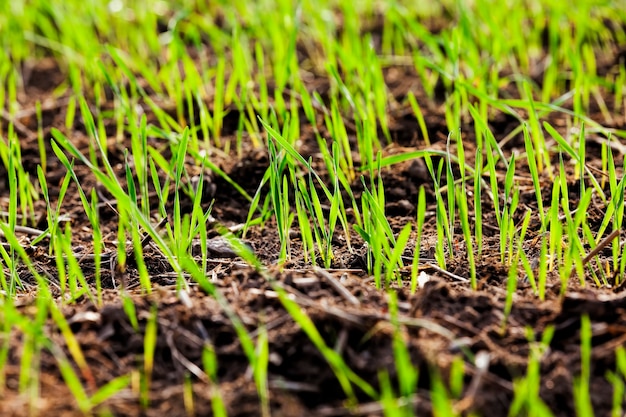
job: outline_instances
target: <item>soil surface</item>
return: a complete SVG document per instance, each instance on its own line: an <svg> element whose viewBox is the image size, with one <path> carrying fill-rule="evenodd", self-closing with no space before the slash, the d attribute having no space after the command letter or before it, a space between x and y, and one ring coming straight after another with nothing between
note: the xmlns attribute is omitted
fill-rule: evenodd
<svg viewBox="0 0 626 417"><path fill-rule="evenodd" d="M267 273L259 273L225 250L216 230L210 235L209 279L256 341L266 333L269 343L268 378L272 416L301 416L382 415L381 406L362 391L353 393L358 402L352 405L332 369L304 329L297 325L281 303L278 290L284 291L312 320L326 345L340 354L349 368L377 390L384 370L395 387L397 379L394 338L401 337L419 374L417 393L406 400L417 415L429 415L432 410L431 388L438 380L450 385L452 371L462 362L464 388L454 395L455 412L494 416L507 416L517 379L525 376L530 356L538 358L541 377L540 396L556 416L575 416L573 386L581 368L581 317L586 314L592 323L590 389L595 416L609 416L614 399L607 373L616 369L615 349L626 344L626 293L623 286L597 288L590 279L584 287L574 278L564 292L556 274L548 276L546 300L540 302L528 284L520 281L505 325L506 286L510 267L500 262L498 228L493 215L486 212L483 217L485 244L478 262L478 289L473 291L463 279L469 276L460 227L456 251L448 265L448 274L441 271L432 257L437 243L435 224L435 195L429 174L420 160L412 160L383 170L388 218L396 232L414 219L419 186L426 186L428 201L426 224L418 248L421 252L420 270L430 279L414 294L394 282L398 312L389 311L389 292L377 288L365 269L365 245L354 233L351 251L338 236L332 269L320 272L305 261L294 226L291 260L281 268L275 266L279 248L276 229L271 221L251 229L244 238L268 267ZM26 233L21 238L36 268L47 275L54 293L87 361L87 368L79 372L89 393L122 374L138 376L127 389L105 402L98 410L116 415L172 416L211 415L213 390L219 388L229 416L260 415L260 403L253 376L229 314L208 290L190 279L188 288L180 291L168 262L151 242L145 246L145 262L155 289L149 296L141 293L138 271L131 261L124 272L103 265L104 306L98 308L86 296L73 303L61 303L55 261L49 257L46 239L32 246L33 236ZM31 62L20 93L16 128L21 141L23 164L35 182L39 156L35 102L42 102L44 138L50 138L51 127L61 128L79 149L86 151L88 138L80 117L69 131L64 127L68 97L54 96L54 89L67 77L53 59ZM25 343L22 331L12 330L0 394L0 416L20 416L37 412L41 415L68 416L83 415L63 379L54 352L44 349L40 361L40 399L34 403L18 391ZM395 103L389 116L392 143L385 148L385 155L427 148L405 97L411 90L423 105L433 148L445 149L447 135L443 104L427 99L414 72L406 68L388 68L384 74ZM247 219L249 203L230 184L207 171L203 207L213 204L212 215L223 226L237 228ZM254 149L244 142L243 153L211 154L212 161L248 192L254 193L269 161L266 149ZM93 279L92 233L75 184L71 183L60 211L71 226L73 248L89 282ZM86 193L101 192L100 219L106 253L116 254L118 219L114 200L103 191L87 168L77 163L76 172ZM147 406L141 407L139 375L143 367L144 335L156 310L157 341ZM47 181L54 205L66 172L47 142ZM26 315L36 305L37 287L26 266L21 273L26 288L19 293L16 305ZM108 151L112 166L123 176L124 150L130 143L110 137ZM610 108L613 101L607 92L606 102L613 117L610 124L598 112L590 111L590 116L609 128L626 129L625 115ZM536 213L535 197L527 167L519 164L519 183L528 185L520 200ZM497 140L505 138L518 124L503 115L494 115L491 125ZM317 143L311 126L302 125L302 151L319 159ZM587 165L601 170L600 143L589 135ZM204 373L203 358L210 347L218 359L215 380ZM232 108L224 127L224 140L233 140L240 115ZM466 155L474 155L474 126L467 121L462 127ZM48 336L71 358L66 339L50 319ZM531 258L538 256L536 217L532 219L526 251ZM29 227L45 229L45 204L38 200ZM521 133L502 146L507 157L525 147ZM137 312L138 326L134 328L123 307L122 295L130 297ZM553 112L546 119L565 130L569 116ZM0 183L0 197L5 210L10 189L7 180ZM326 80L312 79L310 88L325 96ZM572 188L571 201L576 204L578 184L574 172L567 182ZM150 144L168 156L169 148L165 142L150 137ZM623 166L623 148L615 146L616 166ZM544 204L550 204L550 179L546 174ZM612 71L620 62L607 60L599 71ZM590 220L603 207L598 200L589 212ZM554 332L546 347L539 343L549 330ZM404 255L411 257L416 245L413 238ZM189 179L200 170L188 162ZM111 120L106 132L115 133L115 121ZM357 135L346 116L350 137ZM191 210L189 197L182 208ZM161 221L154 207L154 223ZM492 207L486 195L483 207ZM552 155L558 167L559 154ZM611 253L600 253L600 261ZM193 402L185 395L193 391Z"/></svg>

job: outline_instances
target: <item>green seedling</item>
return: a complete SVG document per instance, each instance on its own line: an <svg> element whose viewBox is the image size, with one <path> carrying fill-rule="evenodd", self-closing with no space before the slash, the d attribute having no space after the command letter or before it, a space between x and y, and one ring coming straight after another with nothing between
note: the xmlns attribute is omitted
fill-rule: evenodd
<svg viewBox="0 0 626 417"><path fill-rule="evenodd" d="M23 334L17 387L35 414L40 395L42 349L51 353L80 413L110 415L105 402L130 385L147 406L154 362L151 338L141 352L152 364L97 388L89 378L89 358L84 358L58 306L86 298L98 308L105 303L102 272L117 262L117 273L136 273L142 293L154 292L146 245L161 255L177 277L177 292L197 285L220 303L236 330L259 394L259 411L270 413L269 328L253 342L243 323L207 278L214 264L206 250L214 220L210 219L212 204L201 197L210 171L218 184L215 205L224 204L232 187L250 205L242 236L277 225L282 262L304 250L304 266L338 267L337 243L345 244L349 252L366 244L367 269L379 286L404 285L406 250L414 247L410 266L411 292L417 292L417 277L424 264L425 243L435 241L434 260L443 271L466 253L470 286L476 287L480 269L494 249L509 271L503 331L509 330L517 283L525 274L539 300L549 299L548 277L560 277L562 297L576 277L587 286L617 286L624 282L626 247L623 242L624 214L623 114L626 70L618 65L607 71L606 62L618 61L618 46L626 43L624 8L614 1L569 7L551 0L500 7L484 0L420 2L244 1L219 4L149 0L144 4L71 0L51 6L50 2L17 0L0 4L0 158L6 178L2 209L0 319L0 391L11 391L6 369L12 357L12 327ZM394 326L394 360L398 373L378 371L379 393L346 365L347 360L329 347L307 313L272 281L284 304L337 375L351 406L368 399L379 402L385 415L409 415L416 400L421 399L400 324ZM391 199L387 178L407 160L423 158L432 178L406 188L417 190L414 221L388 218ZM541 360L548 344L532 342L527 375L515 380L511 415L551 416L539 396ZM208 380L213 414L227 415L217 380L218 356L206 342L202 359L205 377L186 377L180 388L187 415L200 410L194 391ZM454 402L463 398L463 361L453 362L447 387L440 373L433 371L428 392L437 415L455 415ZM265 148L270 156L270 167L247 194L249 184L238 184L231 160ZM578 415L590 415L587 339L585 332L583 373L575 385ZM77 247L79 215L70 209L75 186L90 234L88 259ZM618 349L616 371L610 376L614 388L613 415L623 414L623 351ZM34 319L18 312L16 300L24 291L37 295ZM135 332L145 324L135 311L128 290L121 300ZM264 265L229 234L244 260L270 280ZM55 267L43 276L31 251L42 247ZM43 88L41 70L54 63L51 86ZM40 234L24 239L20 231L44 224ZM61 347L43 335L60 334L67 347ZM191 258L193 240L200 239L201 255ZM67 171L56 178L57 159ZM39 158L36 182L32 157ZM110 211L115 220L108 222L103 210ZM593 158L599 145L602 161ZM35 279L24 280L25 268Z"/></svg>
<svg viewBox="0 0 626 417"><path fill-rule="evenodd" d="M554 331L554 327L547 327L544 331L540 341L536 341L532 329L527 329L527 336L530 346L530 351L529 360L525 376L514 380L514 396L513 401L509 409L509 416L514 416L522 414L526 414L530 416L545 417L551 417L553 414L540 396L541 380L541 362L549 347Z"/></svg>
<svg viewBox="0 0 626 417"><path fill-rule="evenodd" d="M574 381L574 391L575 407L577 416L594 416L594 409L591 400L589 388L591 373L591 346L592 332L590 319L586 314L581 317L581 328L580 332L581 348L581 374Z"/></svg>

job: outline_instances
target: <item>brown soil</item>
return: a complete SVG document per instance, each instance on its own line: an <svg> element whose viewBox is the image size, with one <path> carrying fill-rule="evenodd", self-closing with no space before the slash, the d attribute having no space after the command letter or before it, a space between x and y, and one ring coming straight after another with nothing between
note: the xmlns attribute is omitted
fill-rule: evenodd
<svg viewBox="0 0 626 417"><path fill-rule="evenodd" d="M464 390L455 401L456 411L491 416L507 416L515 381L525 375L529 356L537 344L528 340L529 331L537 341L551 325L555 333L540 359L541 397L557 416L574 416L574 380L581 370L581 314L589 314L593 334L590 391L596 416L609 416L613 399L612 387L605 376L616 368L615 348L626 344L626 292L573 283L562 298L559 278L550 275L546 300L541 303L526 284L519 285L507 324L503 327L508 267L499 262L497 228L493 215L484 214L485 247L478 263L479 289L475 291L426 264L421 269L433 278L413 296L406 288L396 289L401 334L415 367L419 370L418 391L408 402L417 415L428 415L433 408L429 392L435 378L442 378L447 384L453 362L461 358L465 365ZM377 290L364 269L364 246L355 234L352 253L339 237L331 276L340 282L339 288L304 262L295 230L292 259L281 271L272 266L278 254L277 232L271 222L251 230L246 237L260 259L270 267L267 277L218 251L210 260L210 278L257 341L261 323L267 330L270 351L268 377L272 415L295 416L382 415L380 407L362 391L355 392L359 405L350 405L333 371L303 329L296 325L277 297L275 285L284 288L310 317L327 345L340 353L349 367L365 381L378 389L381 370L397 381L393 344L395 331L386 290ZM123 275L103 268L104 307L95 307L86 297L62 308L89 365L81 374L90 394L116 376L141 373L144 334L152 309L157 309L158 338L147 407L140 406L138 381L97 409L117 415L173 416L210 415L214 384L203 372L203 350L210 345L218 357L217 383L230 416L259 415L260 405L252 374L231 320L218 302L195 283L181 297L169 266L160 253L149 243L144 257L155 288L149 297L140 293L137 272L131 262ZM40 359L40 399L30 403L28 394L19 394L19 381L25 334L15 328L11 333L0 395L0 415L7 416L32 414L64 416L81 415L74 397L64 383L55 356L45 348ZM52 91L65 77L53 59L32 63L20 98L19 129L24 167L34 179L40 159L36 136L35 100L43 102L43 132L48 139L51 127L64 127L66 98L52 97ZM387 192L387 214L396 231L413 219L419 185L426 185L429 200L428 213L434 213L434 194L429 176L420 161L411 161L384 170L383 177ZM243 156L214 154L212 160L249 192L254 192L269 160L264 149L244 149ZM214 200L213 217L230 227L245 221L248 208L246 200L224 180L210 176L204 208ZM388 154L426 147L408 107L401 106L390 115L392 144L384 151ZM79 255L90 255L92 234L75 186L71 184L61 212L71 220L74 250ZM400 104L410 88L425 103L415 72L393 68L386 72L390 89ZM424 108L433 147L444 148L447 134L442 106L433 102ZM103 204L100 213L106 250L114 253L118 219L113 205ZM48 273L54 291L57 272L44 241L31 249L36 268ZM15 301L23 314L32 314L37 292L31 275L25 268L21 276L27 287ZM54 199L58 196L60 183L66 172L48 146L48 186ZM434 214L428 216L420 248L423 259L432 258L436 241ZM457 276L469 276L461 241L448 269ZM119 298L124 290L135 303L140 326L134 330ZM498 114L492 121L495 136L502 138L515 128L515 121ZM123 148L130 145L110 140L109 155L113 166L119 168L124 161ZM66 134L84 151L88 140L81 120ZM103 192L87 169L77 164L76 171L87 194L94 187ZM304 151L315 156L317 147L311 127L302 126ZM47 330L51 339L70 357L64 338L50 319ZM600 146L590 139L588 165L600 168ZM463 125L466 155L473 155L473 125ZM31 227L45 227L45 206L39 201ZM523 147L523 137L513 137L503 149L508 155ZM521 197L522 203L536 210L531 182ZM226 121L225 132L235 132L239 117L234 110ZM626 129L625 117L615 112L611 128ZM189 381L193 390L193 411L184 396L185 381ZM565 126L565 115L552 114L549 121L557 126ZM0 184L0 196L5 205L9 194L7 181ZM313 80L310 87L324 93L325 81ZM94 270L86 259L82 265L89 280ZM472 357L488 358L484 366L474 365ZM568 179L575 203L576 180ZM616 150L617 165L621 167L623 155ZM615 64L610 61L602 71L610 71ZM196 175L198 170L188 165L189 174ZM543 203L550 204L549 187ZM183 208L190 210L190 200L183 202ZM164 147L155 138L151 146ZM23 236L25 247L31 237ZM522 177L525 166L517 167Z"/></svg>

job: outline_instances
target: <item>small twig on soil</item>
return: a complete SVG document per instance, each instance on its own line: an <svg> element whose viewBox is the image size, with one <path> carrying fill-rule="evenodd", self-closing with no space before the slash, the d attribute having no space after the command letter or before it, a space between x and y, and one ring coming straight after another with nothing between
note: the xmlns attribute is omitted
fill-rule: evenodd
<svg viewBox="0 0 626 417"><path fill-rule="evenodd" d="M381 414L384 408L380 401L375 401L377 402L364 403L354 407L324 408L317 409L315 413L316 415L326 417L355 416L362 416L377 415ZM415 394L409 397L400 398L396 400L396 404L398 407L407 406L411 406L415 408L419 403L424 403L429 408L431 403L429 394Z"/></svg>
<svg viewBox="0 0 626 417"><path fill-rule="evenodd" d="M250 288L248 291L249 294L256 295L262 295L268 299L278 299L279 297L279 293L273 290L267 290L256 288Z"/></svg>
<svg viewBox="0 0 626 417"><path fill-rule="evenodd" d="M0 118L4 119L8 123L12 124L16 131L24 136L29 140L37 138L37 133L34 132L6 111L3 108L0 112Z"/></svg>
<svg viewBox="0 0 626 417"><path fill-rule="evenodd" d="M595 135L591 135L586 139L601 145L608 145L611 149L616 150L622 154L626 154L626 145L624 145L618 140L607 140L606 137L602 137ZM613 131L613 129L608 129L609 132Z"/></svg>
<svg viewBox="0 0 626 417"><path fill-rule="evenodd" d="M30 235L38 237L37 238L41 236L49 233L48 231L44 231L37 229L25 226L16 225L15 228L15 232ZM2 229L0 229L0 236L5 236L5 235Z"/></svg>
<svg viewBox="0 0 626 417"><path fill-rule="evenodd" d="M356 306L360 306L360 301L338 280L326 271L318 267L314 267L315 274L322 278L325 278L334 289L344 298L351 304Z"/></svg>
<svg viewBox="0 0 626 417"><path fill-rule="evenodd" d="M606 178L608 178L610 177L608 173L601 170L595 167L590 164L585 164L585 167L597 174ZM623 146L622 144L621 146Z"/></svg>
<svg viewBox="0 0 626 417"><path fill-rule="evenodd" d="M617 348L626 344L626 332L620 336L601 345L594 347L592 351L592 360L600 360L611 355ZM624 332L623 326L620 330Z"/></svg>
<svg viewBox="0 0 626 417"><path fill-rule="evenodd" d="M299 288L306 287L310 287L316 285L320 283L320 279L317 277L303 277L301 278L293 278L292 280L292 284Z"/></svg>
<svg viewBox="0 0 626 417"><path fill-rule="evenodd" d="M418 328L422 328L439 335L450 341L454 341L457 340L456 335L445 327L430 319L424 318L416 318L401 316L399 316L393 320L396 320L399 324L409 327ZM385 314L378 318L391 322L392 320L391 316L389 314Z"/></svg>
<svg viewBox="0 0 626 417"><path fill-rule="evenodd" d="M344 326L339 332L334 348L334 351L343 356L348 340L348 334L347 330Z"/></svg>
<svg viewBox="0 0 626 417"><path fill-rule="evenodd" d="M347 268L329 268L323 270L330 273L337 272L350 273L363 274L364 270L363 269ZM286 268L281 271L286 272L290 272L307 273L311 271L308 269L294 268Z"/></svg>
<svg viewBox="0 0 626 417"><path fill-rule="evenodd" d="M444 315L442 319L447 323L456 327L475 336L479 336L481 332L469 322L465 322L457 319L456 317L448 315Z"/></svg>
<svg viewBox="0 0 626 417"><path fill-rule="evenodd" d="M152 236L148 233L146 233L146 235L142 238L141 245L142 248L145 248L150 241L152 240ZM166 216L156 225L155 230L157 231L161 229L166 224L168 220Z"/></svg>
<svg viewBox="0 0 626 417"><path fill-rule="evenodd" d="M286 285L281 285L284 290L288 292L294 297L294 301L301 306L315 308L340 319L350 322L359 326L363 326L362 316L349 312L334 306L327 305L323 305L311 299L293 287ZM280 286L279 282L275 284Z"/></svg>
<svg viewBox="0 0 626 417"><path fill-rule="evenodd" d="M469 279L462 277L445 270L434 264L430 263L428 263L424 264L424 268L425 267L434 269L439 272L445 275L458 281L464 282L468 282L470 280Z"/></svg>
<svg viewBox="0 0 626 417"><path fill-rule="evenodd" d="M203 382L208 382L211 380L206 373L195 364L189 360L183 355L179 351L176 346L174 342L174 331L170 330L166 334L166 340L171 352L172 356L185 368L191 373Z"/></svg>
<svg viewBox="0 0 626 417"><path fill-rule="evenodd" d="M316 385L308 383L291 381L285 380L281 378L277 378L268 380L269 387L285 391L296 392L301 392L318 393L320 388Z"/></svg>
<svg viewBox="0 0 626 417"><path fill-rule="evenodd" d="M69 95L68 97L53 99L47 99L42 102L40 108L41 112L47 112L52 110L56 110L67 107L71 99ZM34 106L30 106L32 107L25 108L16 112L14 116L15 118L20 119L28 117L34 117L37 113L37 108Z"/></svg>
<svg viewBox="0 0 626 417"><path fill-rule="evenodd" d="M621 231L620 229L616 229L610 234L600 242L598 244L582 261L582 265L583 267L601 251L607 246L616 238L620 235ZM570 273L570 279L575 273L575 266Z"/></svg>
<svg viewBox="0 0 626 417"><path fill-rule="evenodd" d="M604 239L584 258L582 262L583 266L587 263L603 249L611 243L616 237L620 235L621 231L620 229L615 230Z"/></svg>
<svg viewBox="0 0 626 417"><path fill-rule="evenodd" d="M267 331L271 330L287 322L293 317L287 313L286 313L264 324L264 330ZM256 329L249 333L249 337L254 340L259 336L260 330Z"/></svg>

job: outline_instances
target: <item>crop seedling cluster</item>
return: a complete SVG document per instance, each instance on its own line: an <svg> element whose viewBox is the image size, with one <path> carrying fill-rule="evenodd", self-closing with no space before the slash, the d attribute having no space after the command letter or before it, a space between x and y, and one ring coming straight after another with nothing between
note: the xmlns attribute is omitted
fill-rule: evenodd
<svg viewBox="0 0 626 417"><path fill-rule="evenodd" d="M567 3L554 0L417 2L406 0L274 0L215 2L192 0L15 0L0 3L0 283L0 415L252 415L622 416L626 409L626 292L626 233L624 229L626 170L626 3L622 0Z"/></svg>

